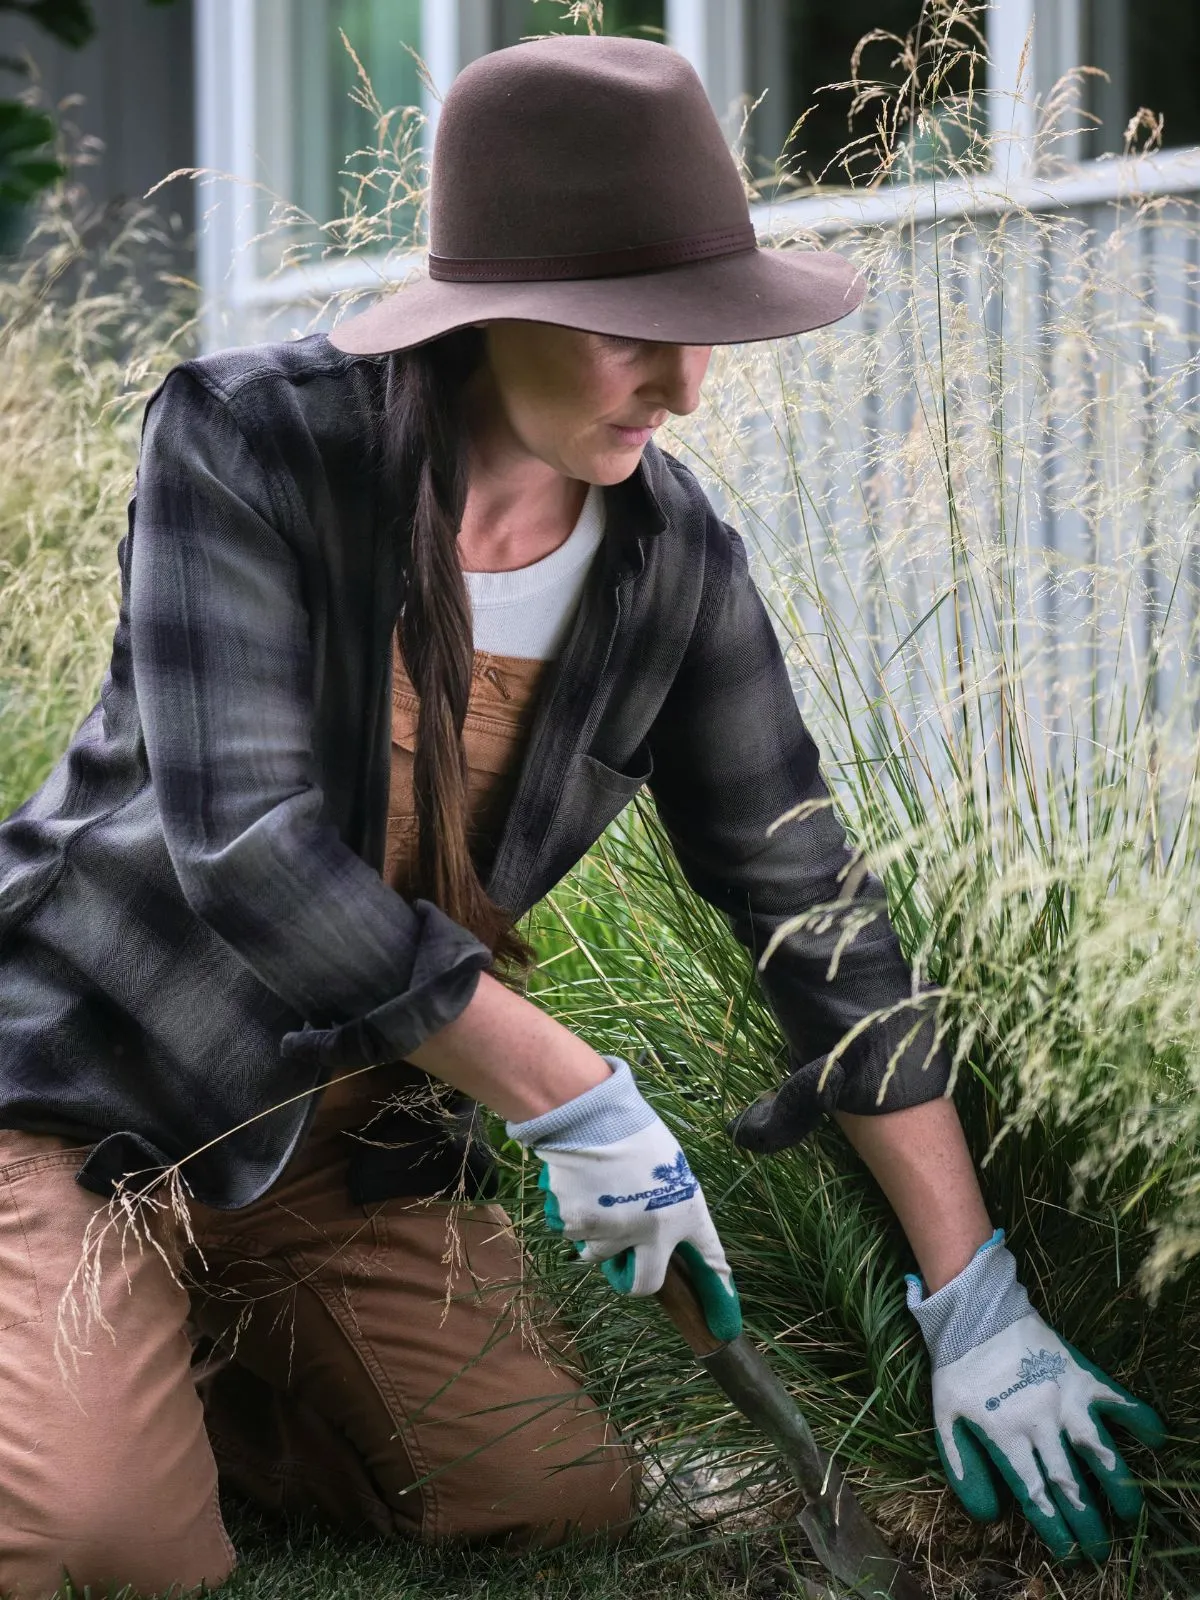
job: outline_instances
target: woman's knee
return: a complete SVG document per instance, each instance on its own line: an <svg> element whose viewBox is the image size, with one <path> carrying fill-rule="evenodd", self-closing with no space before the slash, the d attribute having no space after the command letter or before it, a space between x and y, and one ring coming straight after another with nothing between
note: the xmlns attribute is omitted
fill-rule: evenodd
<svg viewBox="0 0 1200 1600"><path fill-rule="evenodd" d="M157 1503L115 1476L89 1482L83 1473L39 1519L36 1531L10 1527L0 1530L0 1594L7 1600L45 1600L59 1593L68 1577L75 1592L116 1592L126 1586L139 1594L181 1593L222 1584L234 1570L236 1555L225 1531L215 1490L206 1504L185 1518L166 1498Z"/></svg>
<svg viewBox="0 0 1200 1600"><path fill-rule="evenodd" d="M77 1512L53 1536L13 1534L0 1535L0 1572L0 1593L8 1600L47 1600L64 1592L116 1593L127 1588L140 1595L186 1594L203 1586L214 1589L228 1580L236 1565L234 1553L217 1515L212 1524L183 1541L148 1539L146 1526L117 1522L90 1527ZM65 1591L68 1578L72 1588Z"/></svg>
<svg viewBox="0 0 1200 1600"><path fill-rule="evenodd" d="M448 1535L472 1540L501 1539L517 1546L549 1547L574 1538L619 1538L635 1521L640 1468L634 1455L602 1413L588 1402L563 1417L561 1426L548 1437L541 1428L525 1437L519 1428L504 1440L503 1471L481 1462L477 1474L455 1474L454 1493L441 1495L435 1528L426 1523L426 1536Z"/></svg>

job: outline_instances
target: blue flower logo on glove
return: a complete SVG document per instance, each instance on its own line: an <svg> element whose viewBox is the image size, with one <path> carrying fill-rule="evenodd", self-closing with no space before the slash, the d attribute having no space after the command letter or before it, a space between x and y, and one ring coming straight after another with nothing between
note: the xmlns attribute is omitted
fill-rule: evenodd
<svg viewBox="0 0 1200 1600"><path fill-rule="evenodd" d="M691 1199L698 1192L699 1184L692 1172L686 1157L680 1148L672 1162L659 1164L652 1168L652 1177L658 1181L657 1187L623 1195L602 1194L597 1197L599 1205L606 1208L645 1201L644 1210L653 1211Z"/></svg>
<svg viewBox="0 0 1200 1600"><path fill-rule="evenodd" d="M987 1411L996 1411L1003 1402L1022 1389L1045 1382L1053 1382L1057 1387L1060 1376L1066 1372L1068 1363L1066 1357L1041 1348L1036 1355L1031 1350L1019 1362L1017 1381L998 1395L990 1396L985 1403Z"/></svg>

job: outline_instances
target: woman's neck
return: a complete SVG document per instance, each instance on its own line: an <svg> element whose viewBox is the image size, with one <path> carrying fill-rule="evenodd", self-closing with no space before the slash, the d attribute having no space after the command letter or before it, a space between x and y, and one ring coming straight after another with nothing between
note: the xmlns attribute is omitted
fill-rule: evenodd
<svg viewBox="0 0 1200 1600"><path fill-rule="evenodd" d="M542 468L541 474L470 477L458 544L461 564L466 571L504 571L526 566L549 555L567 539L578 521L588 490L588 485Z"/></svg>
<svg viewBox="0 0 1200 1600"><path fill-rule="evenodd" d="M466 571L504 571L526 566L549 555L565 541L578 521L588 490L588 484L566 476L525 450L493 408L476 405L471 421L468 451L468 486L458 545L461 564Z"/></svg>

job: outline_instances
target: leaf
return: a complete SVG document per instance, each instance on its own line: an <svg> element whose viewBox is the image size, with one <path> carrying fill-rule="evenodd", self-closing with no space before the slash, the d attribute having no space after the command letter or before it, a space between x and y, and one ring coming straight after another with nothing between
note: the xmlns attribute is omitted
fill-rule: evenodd
<svg viewBox="0 0 1200 1600"><path fill-rule="evenodd" d="M6 8L20 10L56 38L71 48L79 49L88 43L96 33L95 21L89 0L31 0L30 4Z"/></svg>
<svg viewBox="0 0 1200 1600"><path fill-rule="evenodd" d="M0 102L0 200L11 205L25 205L41 191L51 186L65 175L66 169L54 156L50 148L55 132L54 120L45 113L36 111L16 102Z"/></svg>
<svg viewBox="0 0 1200 1600"><path fill-rule="evenodd" d="M51 117L45 113L33 111L17 102L0 102L0 159L14 151L39 149L51 143L55 134L55 126Z"/></svg>
<svg viewBox="0 0 1200 1600"><path fill-rule="evenodd" d="M51 186L66 174L66 169L62 164L51 160L39 160L8 166L0 162L0 199L19 204L28 203L42 190Z"/></svg>

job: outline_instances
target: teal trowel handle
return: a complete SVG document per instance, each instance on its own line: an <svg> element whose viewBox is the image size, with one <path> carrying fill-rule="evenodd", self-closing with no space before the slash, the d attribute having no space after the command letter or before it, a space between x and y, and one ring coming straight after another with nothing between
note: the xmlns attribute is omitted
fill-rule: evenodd
<svg viewBox="0 0 1200 1600"><path fill-rule="evenodd" d="M677 1251L671 1258L663 1285L656 1296L674 1325L698 1360L704 1361L726 1347L729 1341L723 1341L711 1332L702 1306L680 1255Z"/></svg>

